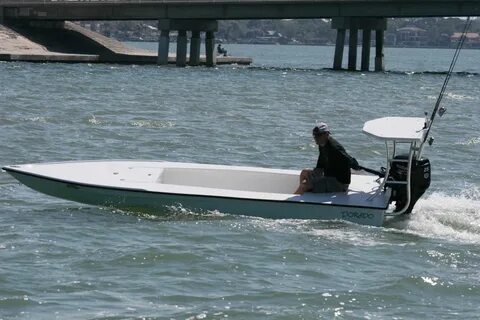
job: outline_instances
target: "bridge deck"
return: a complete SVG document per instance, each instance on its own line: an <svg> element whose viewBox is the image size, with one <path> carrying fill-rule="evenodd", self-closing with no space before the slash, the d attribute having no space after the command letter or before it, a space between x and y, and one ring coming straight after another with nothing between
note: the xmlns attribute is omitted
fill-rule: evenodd
<svg viewBox="0 0 480 320"><path fill-rule="evenodd" d="M0 0L0 7L4 7L3 16L7 19L68 20L145 20L170 19L269 19L304 18L359 17L417 17L440 16L480 16L480 0L417 0L413 1L397 0Z"/></svg>

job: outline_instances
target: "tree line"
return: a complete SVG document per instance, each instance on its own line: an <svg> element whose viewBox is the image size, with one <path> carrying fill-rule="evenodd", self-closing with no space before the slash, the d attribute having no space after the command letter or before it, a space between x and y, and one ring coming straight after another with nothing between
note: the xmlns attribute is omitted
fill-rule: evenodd
<svg viewBox="0 0 480 320"><path fill-rule="evenodd" d="M275 31L283 37L284 41L292 42L294 40L300 43L305 43L334 44L336 39L336 30L331 28L331 21L328 19L306 19L302 20L254 20L232 21L221 21L219 27L217 37L225 40L225 42L242 42L246 40L258 38L264 36L267 30ZM445 37L449 38L454 33L463 31L466 21L465 19L457 18L413 18L409 19L401 18L387 20L387 26L386 35L397 33L399 29L407 27L415 27L425 30L425 36L428 40L428 46L440 46L445 45ZM480 21L473 20L469 32L475 33L480 31Z"/></svg>
<svg viewBox="0 0 480 320"><path fill-rule="evenodd" d="M219 21L219 29L215 36L220 42L231 43L268 43L291 44L314 44L319 45L334 44L336 39L336 30L331 28L331 21L327 19L292 19L290 20L233 20ZM450 36L457 32L462 32L466 23L465 19L459 18L393 18L387 20L387 30L385 31L386 45L395 45L395 43L389 43L389 39L395 38L401 28L412 27L423 29L422 34L424 38L424 46L448 46L450 42ZM121 40L139 41L137 40L152 41L158 40L158 31L156 27L157 21L120 21L116 22L96 22L91 24L97 31ZM474 18L469 32L474 33L480 32L480 21ZM89 22L82 22L84 25Z"/></svg>

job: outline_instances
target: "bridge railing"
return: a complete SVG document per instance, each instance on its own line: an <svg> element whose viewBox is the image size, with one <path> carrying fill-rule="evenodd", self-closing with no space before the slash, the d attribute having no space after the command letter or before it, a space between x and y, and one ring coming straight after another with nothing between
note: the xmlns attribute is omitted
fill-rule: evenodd
<svg viewBox="0 0 480 320"><path fill-rule="evenodd" d="M222 3L229 4L254 3L270 3L279 2L290 3L298 1L300 3L310 2L311 3L319 3L336 2L329 0L307 0L309 1L301 0L0 0L0 6L36 5L46 4L44 5L67 4L84 4L88 3L97 4L107 4L111 3L124 4L171 4L180 3L184 4L205 3L209 4L213 3L222 4ZM378 2L378 0L366 0L363 2ZM341 0L337 2L342 2Z"/></svg>
<svg viewBox="0 0 480 320"><path fill-rule="evenodd" d="M7 5L11 6L22 5L32 5L67 4L83 4L87 3L104 4L114 3L123 4L143 4L156 3L154 4L163 3L178 3L185 2L183 3L202 2L209 2L202 0L0 0L0 5L2 6ZM215 3L215 0L211 1Z"/></svg>
<svg viewBox="0 0 480 320"><path fill-rule="evenodd" d="M49 4L60 4L83 3L151 3L166 2L162 0L0 0L0 5L12 5L12 6L21 4L22 5L28 5Z"/></svg>
<svg viewBox="0 0 480 320"><path fill-rule="evenodd" d="M306 2L303 0L0 0L0 5L3 6L7 5L11 6L22 5L38 5L43 4L47 5L52 4L83 4L87 3L104 4L114 3L121 4L143 4L182 3L248 3L255 2L253 3L270 2ZM324 0L310 0L307 2L327 2Z"/></svg>

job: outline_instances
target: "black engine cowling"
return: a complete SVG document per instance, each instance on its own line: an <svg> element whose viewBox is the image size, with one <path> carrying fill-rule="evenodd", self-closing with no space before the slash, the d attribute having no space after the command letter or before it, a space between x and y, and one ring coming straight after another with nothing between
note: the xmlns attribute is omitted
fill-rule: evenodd
<svg viewBox="0 0 480 320"><path fill-rule="evenodd" d="M431 177L430 161L426 158L421 158L420 160L412 159L411 180L411 198L409 206L405 213L411 213L412 210L417 201L424 193L430 185ZM392 193L391 202L395 201L395 211L399 211L403 209L407 202L407 186L403 184L398 184L388 183L391 181L406 181L408 170L408 162L397 162L393 161L390 169L387 182L387 186L392 187ZM399 160L408 160L408 155L400 155L393 158Z"/></svg>

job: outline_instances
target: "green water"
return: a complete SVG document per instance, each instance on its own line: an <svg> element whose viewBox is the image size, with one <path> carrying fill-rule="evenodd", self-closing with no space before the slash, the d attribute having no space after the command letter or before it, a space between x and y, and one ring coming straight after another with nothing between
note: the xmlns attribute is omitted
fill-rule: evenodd
<svg viewBox="0 0 480 320"><path fill-rule="evenodd" d="M434 126L435 145L424 150L432 162L432 186L407 220L387 223L382 229L338 222L254 219L219 212L201 213L175 208L175 214L166 218L143 216L77 204L39 194L23 186L3 172L0 176L0 319L360 319L477 319L480 301L480 175L477 170L480 156L479 114L480 94L480 51L464 50L443 102L449 111ZM314 166L318 154L309 132L317 119L328 122L335 137L364 165L377 168L383 164L383 145L360 132L365 121L382 116L423 116L423 112L432 110L453 52L449 50L386 49L388 73L330 72L333 47L255 46L230 45L226 48L233 54L251 56L254 60L252 67L227 66L214 69L109 65L0 63L0 130L2 139L1 164L90 159L151 159L298 169Z"/></svg>

